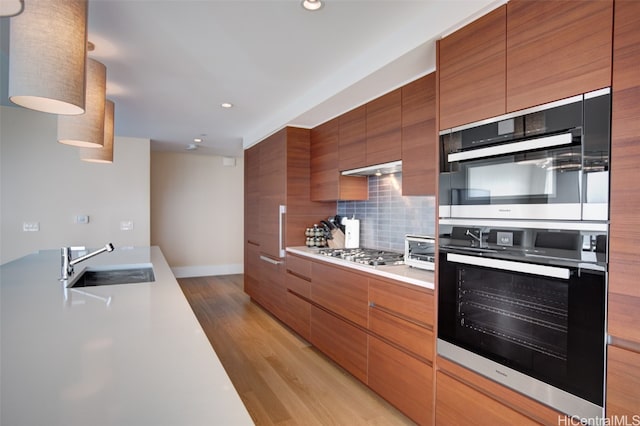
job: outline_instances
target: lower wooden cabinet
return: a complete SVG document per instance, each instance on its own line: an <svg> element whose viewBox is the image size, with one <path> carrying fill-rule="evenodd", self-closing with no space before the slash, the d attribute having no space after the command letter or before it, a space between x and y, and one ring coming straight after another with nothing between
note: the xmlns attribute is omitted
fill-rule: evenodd
<svg viewBox="0 0 640 426"><path fill-rule="evenodd" d="M290 327L306 340L311 340L311 330L310 326L311 314L311 306L309 302L305 300L295 293L288 291L286 296L287 308L287 317L286 324Z"/></svg>
<svg viewBox="0 0 640 426"><path fill-rule="evenodd" d="M297 256L287 255L287 264L286 283L287 293L286 297L287 309L287 320L285 321L288 325L305 339L310 340L310 318L311 306L308 301L311 293L311 261L302 258Z"/></svg>
<svg viewBox="0 0 640 426"><path fill-rule="evenodd" d="M607 373L606 417L620 420L626 418L628 424L638 424L640 421L640 353L618 347L613 345L608 345Z"/></svg>
<svg viewBox="0 0 640 426"><path fill-rule="evenodd" d="M369 340L369 346L368 357L369 361L368 378L368 386L418 424L423 425L432 424L433 408L433 370L432 365L419 360L373 336Z"/></svg>
<svg viewBox="0 0 640 426"><path fill-rule="evenodd" d="M310 339L311 343L362 382L367 383L367 346L368 336L366 332L359 328L317 307L311 306L311 334Z"/></svg>
<svg viewBox="0 0 640 426"><path fill-rule="evenodd" d="M457 380L445 373L438 371L436 375L436 402L435 425L463 425L472 424L478 426L492 426L501 424L524 425L534 425L538 423L479 391Z"/></svg>
<svg viewBox="0 0 640 426"><path fill-rule="evenodd" d="M284 262L275 263L271 261L265 260L265 257L261 255L260 260L260 269L259 296L256 300L274 315L284 322L287 317L286 302L285 267Z"/></svg>
<svg viewBox="0 0 640 426"><path fill-rule="evenodd" d="M246 241L245 246L245 264L246 264L244 276L244 290L249 296L255 300L259 300L259 279L260 257L260 245Z"/></svg>

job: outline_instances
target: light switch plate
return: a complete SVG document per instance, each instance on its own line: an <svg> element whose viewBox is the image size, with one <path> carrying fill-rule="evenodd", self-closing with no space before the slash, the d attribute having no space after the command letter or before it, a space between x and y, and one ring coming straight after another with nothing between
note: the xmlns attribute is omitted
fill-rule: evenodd
<svg viewBox="0 0 640 426"><path fill-rule="evenodd" d="M129 231L133 230L134 226L134 225L133 221L130 220L120 221L120 230L125 231Z"/></svg>
<svg viewBox="0 0 640 426"><path fill-rule="evenodd" d="M26 232L34 232L39 231L39 222L23 222L23 231Z"/></svg>
<svg viewBox="0 0 640 426"><path fill-rule="evenodd" d="M89 222L89 216L87 215L79 215L75 216L75 223L78 224L88 224Z"/></svg>

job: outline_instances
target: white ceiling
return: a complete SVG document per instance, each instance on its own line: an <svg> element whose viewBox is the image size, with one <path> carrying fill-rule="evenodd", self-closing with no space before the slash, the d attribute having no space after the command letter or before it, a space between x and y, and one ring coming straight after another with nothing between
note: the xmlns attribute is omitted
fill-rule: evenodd
<svg viewBox="0 0 640 426"><path fill-rule="evenodd" d="M89 0L89 38L97 48L89 55L107 65L107 97L115 102L115 135L152 139L152 149L181 151L198 136L206 134L197 153L241 157L243 147L248 147L285 125L312 127L435 69L435 40L505 1L501 0L327 0L323 8L315 12L305 11L297 0ZM221 102L232 102L232 109L220 108Z"/></svg>

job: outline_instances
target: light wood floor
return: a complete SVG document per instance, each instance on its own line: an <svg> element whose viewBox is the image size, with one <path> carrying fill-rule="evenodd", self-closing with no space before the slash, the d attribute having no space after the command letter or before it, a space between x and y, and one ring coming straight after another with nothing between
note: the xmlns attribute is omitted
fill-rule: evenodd
<svg viewBox="0 0 640 426"><path fill-rule="evenodd" d="M414 423L374 393L249 299L243 291L243 275L229 275L212 277L185 278L178 281L211 343L255 423L261 425L409 425Z"/></svg>

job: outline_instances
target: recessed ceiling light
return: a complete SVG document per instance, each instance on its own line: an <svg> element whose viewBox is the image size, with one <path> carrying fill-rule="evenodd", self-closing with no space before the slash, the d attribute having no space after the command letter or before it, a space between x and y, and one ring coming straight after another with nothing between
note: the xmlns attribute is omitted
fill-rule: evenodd
<svg viewBox="0 0 640 426"><path fill-rule="evenodd" d="M228 102L225 102L221 104L221 107L224 108L232 108L233 106L233 104Z"/></svg>
<svg viewBox="0 0 640 426"><path fill-rule="evenodd" d="M198 143L200 143L204 140L201 138L195 138L194 137L193 142Z"/></svg>
<svg viewBox="0 0 640 426"><path fill-rule="evenodd" d="M302 0L301 4L303 8L310 11L314 11L318 10L323 7L323 2L320 0Z"/></svg>

